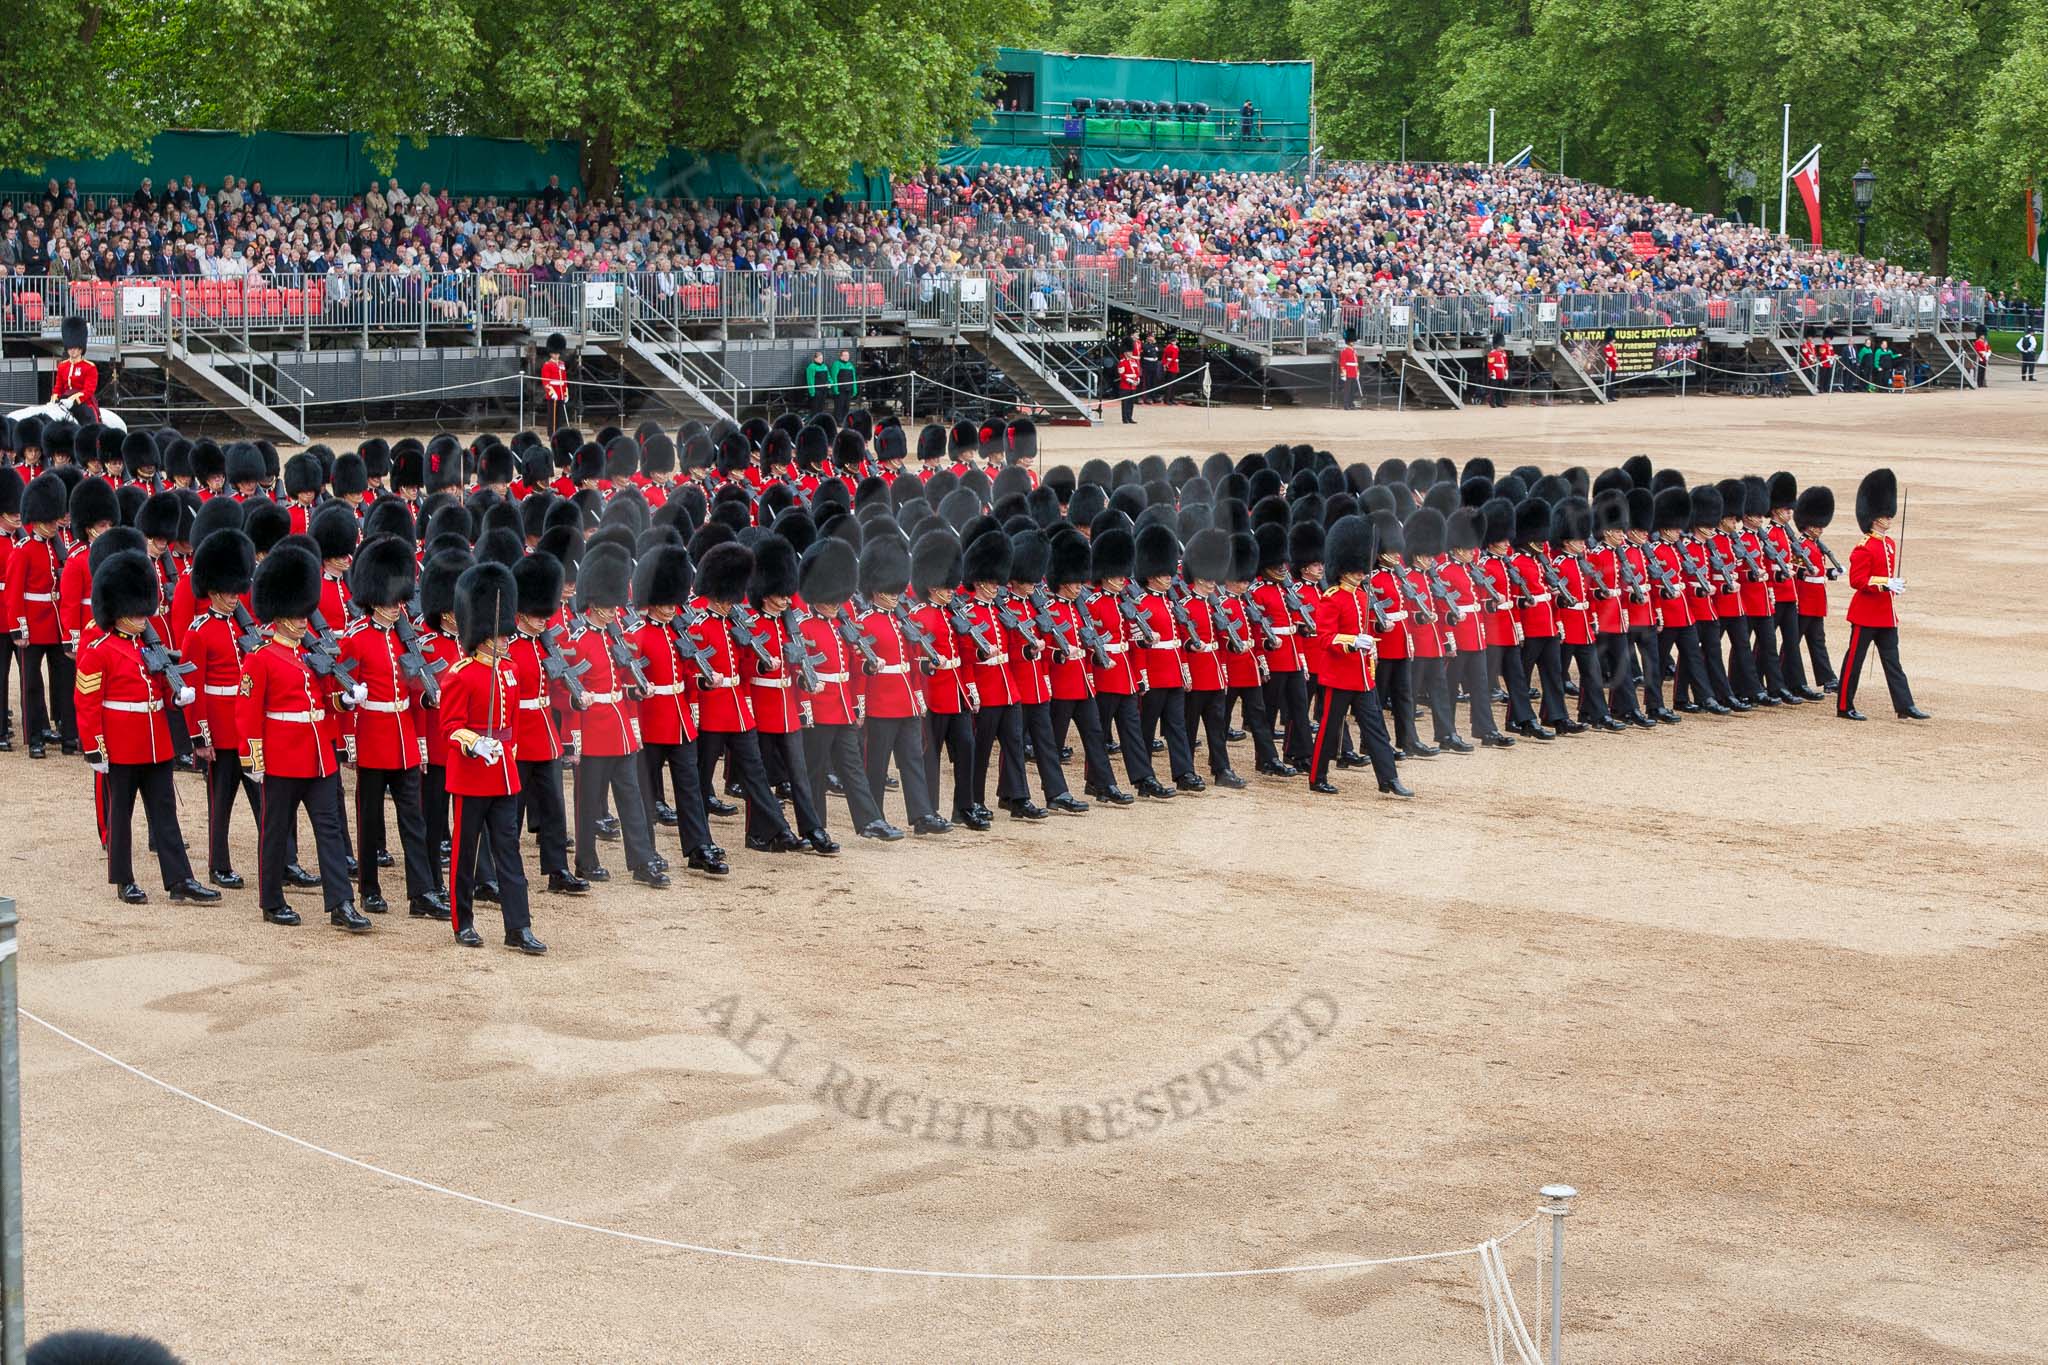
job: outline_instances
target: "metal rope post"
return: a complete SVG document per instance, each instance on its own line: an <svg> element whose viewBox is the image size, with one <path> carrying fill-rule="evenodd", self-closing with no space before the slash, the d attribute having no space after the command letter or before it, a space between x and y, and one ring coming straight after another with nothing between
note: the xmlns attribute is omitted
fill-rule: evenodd
<svg viewBox="0 0 2048 1365"><path fill-rule="evenodd" d="M1548 1356L1549 1365L1562 1365L1562 1341L1561 1318L1563 1278L1564 1220L1571 1212L1571 1201L1578 1193L1572 1186L1561 1184L1549 1184L1540 1188L1539 1193L1546 1203L1539 1208L1539 1213L1550 1215L1552 1222L1549 1341Z"/></svg>
<svg viewBox="0 0 2048 1365"><path fill-rule="evenodd" d="M4 1249L0 1249L0 1290L4 1290L4 1318L0 1318L0 1359L7 1365L22 1365L26 1353L23 1287L23 1206L20 1111L20 1065L17 964L15 960L17 916L13 899L0 896L0 1239L4 1239Z"/></svg>

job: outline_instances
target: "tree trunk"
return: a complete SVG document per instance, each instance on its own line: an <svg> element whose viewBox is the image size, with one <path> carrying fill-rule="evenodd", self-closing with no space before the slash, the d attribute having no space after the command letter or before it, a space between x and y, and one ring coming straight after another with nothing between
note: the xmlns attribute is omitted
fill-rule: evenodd
<svg viewBox="0 0 2048 1365"><path fill-rule="evenodd" d="M580 170L586 202L607 198L616 191L618 180L618 170L611 131L605 129L594 136L586 136L581 143L579 158Z"/></svg>
<svg viewBox="0 0 2048 1365"><path fill-rule="evenodd" d="M1952 234L1953 193L1943 197L1930 206L1923 221L1923 231L1930 249L1930 271L1937 276L1947 275Z"/></svg>

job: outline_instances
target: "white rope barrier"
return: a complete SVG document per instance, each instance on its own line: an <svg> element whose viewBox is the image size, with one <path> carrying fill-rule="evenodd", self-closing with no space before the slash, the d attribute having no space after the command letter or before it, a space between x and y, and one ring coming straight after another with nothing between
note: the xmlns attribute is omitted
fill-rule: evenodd
<svg viewBox="0 0 2048 1365"><path fill-rule="evenodd" d="M1200 1270L1075 1273L1000 1272L870 1265L745 1251L641 1234L544 1213L465 1192L386 1168L282 1131L187 1091L99 1048L24 1008L20 1015L67 1042L133 1076L219 1116L322 1157L431 1194L545 1224L630 1242L717 1258L868 1275L953 1280L1085 1283L1233 1279L1350 1271L1478 1256L1485 1276L1489 1251L1497 1261L1499 1243L1513 1237L1541 1217L1535 1214L1504 1233L1472 1246L1411 1255L1274 1266Z"/></svg>

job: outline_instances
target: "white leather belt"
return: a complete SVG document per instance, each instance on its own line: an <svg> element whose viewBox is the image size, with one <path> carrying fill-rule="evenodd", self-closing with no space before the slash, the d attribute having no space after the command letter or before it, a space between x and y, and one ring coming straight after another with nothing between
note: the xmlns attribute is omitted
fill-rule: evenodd
<svg viewBox="0 0 2048 1365"><path fill-rule="evenodd" d="M1171 649L1180 647L1180 641L1174 637L1160 637L1147 647L1161 650Z"/></svg>
<svg viewBox="0 0 2048 1365"><path fill-rule="evenodd" d="M543 711L549 709L550 703L545 696L534 698L522 698L518 700L518 708L523 711Z"/></svg>
<svg viewBox="0 0 2048 1365"><path fill-rule="evenodd" d="M674 696L681 695L685 690L685 685L681 683L672 683L670 684L651 684L647 689L649 696Z"/></svg>
<svg viewBox="0 0 2048 1365"><path fill-rule="evenodd" d="M1106 654L1113 656L1125 654L1129 651L1130 645L1127 641L1122 643L1104 644L1103 649Z"/></svg>
<svg viewBox="0 0 2048 1365"><path fill-rule="evenodd" d="M386 701L366 700L358 704L359 709L386 714L402 714L411 708L411 698L402 698L394 701Z"/></svg>
<svg viewBox="0 0 2048 1365"><path fill-rule="evenodd" d="M751 680L754 686L778 689L786 689L791 685L787 677L757 677Z"/></svg>
<svg viewBox="0 0 2048 1365"><path fill-rule="evenodd" d="M202 689L205 695L216 697L236 697L240 695L239 685L217 685L207 684Z"/></svg>
<svg viewBox="0 0 2048 1365"><path fill-rule="evenodd" d="M1191 652L1201 653L1214 652L1220 647L1215 643L1206 643L1195 641L1187 644L1187 649Z"/></svg>
<svg viewBox="0 0 2048 1365"><path fill-rule="evenodd" d="M984 658L979 658L975 661L984 666L993 666L1005 664L1009 661L1008 653L1000 653Z"/></svg>
<svg viewBox="0 0 2048 1365"><path fill-rule="evenodd" d="M1390 623L1397 623L1407 620L1408 614L1405 610L1385 613L1385 619Z"/></svg>
<svg viewBox="0 0 2048 1365"><path fill-rule="evenodd" d="M1270 627L1270 633L1276 637L1293 636L1296 632L1297 627L1291 625L1287 626L1276 626Z"/></svg>
<svg viewBox="0 0 2048 1365"><path fill-rule="evenodd" d="M165 704L161 699L144 702L109 701L101 703L104 710L127 713L150 714L163 711Z"/></svg>
<svg viewBox="0 0 2048 1365"><path fill-rule="evenodd" d="M957 669L960 665L960 661L956 658L940 660L935 666L939 671L944 671Z"/></svg>
<svg viewBox="0 0 2048 1365"><path fill-rule="evenodd" d="M1530 600L1532 605L1548 603L1551 599L1551 594L1547 592L1537 594L1532 594Z"/></svg>
<svg viewBox="0 0 2048 1365"><path fill-rule="evenodd" d="M1824 576L1803 576L1802 581L1809 584L1820 585L1825 585L1829 580Z"/></svg>
<svg viewBox="0 0 2048 1365"><path fill-rule="evenodd" d="M616 704L624 700L624 694L620 692L609 692L605 693L587 693L586 700L591 703L602 704Z"/></svg>
<svg viewBox="0 0 2048 1365"><path fill-rule="evenodd" d="M283 723L313 724L326 720L327 713L323 708L307 711L285 712L265 712L266 719Z"/></svg>
<svg viewBox="0 0 2048 1365"><path fill-rule="evenodd" d="M877 674L885 676L903 675L909 673L911 667L907 664L895 664L893 665L883 665L877 670Z"/></svg>
<svg viewBox="0 0 2048 1365"><path fill-rule="evenodd" d="M738 676L712 673L704 680L704 686L714 690L737 687L741 680Z"/></svg>
<svg viewBox="0 0 2048 1365"><path fill-rule="evenodd" d="M840 673L816 673L817 680L822 683L846 683L850 675L841 671Z"/></svg>
<svg viewBox="0 0 2048 1365"><path fill-rule="evenodd" d="M24 601L47 603L55 602L57 598L55 594L43 593L30 593L24 592L22 596Z"/></svg>

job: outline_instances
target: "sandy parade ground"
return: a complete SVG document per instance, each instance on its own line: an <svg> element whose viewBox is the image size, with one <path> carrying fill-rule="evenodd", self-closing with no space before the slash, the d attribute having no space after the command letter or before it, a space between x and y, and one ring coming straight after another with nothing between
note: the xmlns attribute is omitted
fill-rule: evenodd
<svg viewBox="0 0 2048 1365"><path fill-rule="evenodd" d="M1300 439L1352 460L1441 455L1599 469L1641 451L1698 479L1787 469L1838 494L1829 544L1847 561L1857 478L1888 462L1907 492L1902 651L1929 724L1894 721L1872 655L1857 726L1818 705L1403 764L1415 802L1385 801L1355 772L1333 800L1289 782L885 847L853 839L835 802L840 860L746 854L737 820L716 822L735 875L534 901L546 959L454 948L444 926L389 915L363 940L335 933L302 892L303 928L262 925L251 886L210 910L117 904L92 834L89 774L79 761L0 754L6 818L0 889L20 904L23 1008L194 1095L325 1149L518 1209L663 1240L865 1266L1015 1273L1264 1268L1470 1247L1533 1214L1538 1184L1563 1179L1583 1191L1569 1226L1566 1339L1573 1362L2048 1360L2048 1154L2035 1131L2048 1099L2048 920L2041 909L2048 701L2048 389L2003 374L1987 393L1690 399L1449 413L1141 409L1141 425L1043 431L1051 458L1245 451ZM350 1166L167 1093L25 1020L22 1047L30 1336L79 1324L151 1332L196 1361L955 1359L1481 1361L1487 1349L1476 1258L1257 1278L1061 1283L904 1277L726 1259L523 1217ZM1535 1326L1535 1227L1507 1243L1507 1268ZM203 851L203 790L179 779L186 834ZM1830 645L1847 643L1839 584Z"/></svg>

